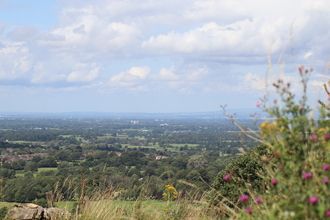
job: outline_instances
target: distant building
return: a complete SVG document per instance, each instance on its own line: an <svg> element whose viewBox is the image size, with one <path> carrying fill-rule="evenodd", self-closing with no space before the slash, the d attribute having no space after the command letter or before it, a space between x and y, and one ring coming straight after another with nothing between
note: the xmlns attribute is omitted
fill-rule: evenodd
<svg viewBox="0 0 330 220"><path fill-rule="evenodd" d="M156 154L156 160L159 160L164 159L169 157L166 156L157 156Z"/></svg>

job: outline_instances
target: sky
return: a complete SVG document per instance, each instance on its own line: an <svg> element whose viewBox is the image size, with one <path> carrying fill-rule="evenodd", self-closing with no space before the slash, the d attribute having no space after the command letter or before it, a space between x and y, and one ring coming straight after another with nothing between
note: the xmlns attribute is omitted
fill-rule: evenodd
<svg viewBox="0 0 330 220"><path fill-rule="evenodd" d="M313 67L314 71L309 82L310 92L313 100L326 98L321 85L329 80L327 71L330 52L330 1L325 0L198 0L30 0L0 0L0 112L144 112L155 113L221 111L220 105L227 105L230 109L247 108L254 108L257 100L271 90L267 85L272 81L282 77L286 82L294 84L299 82L298 66L303 65L307 68ZM292 86L298 91L299 87Z"/></svg>

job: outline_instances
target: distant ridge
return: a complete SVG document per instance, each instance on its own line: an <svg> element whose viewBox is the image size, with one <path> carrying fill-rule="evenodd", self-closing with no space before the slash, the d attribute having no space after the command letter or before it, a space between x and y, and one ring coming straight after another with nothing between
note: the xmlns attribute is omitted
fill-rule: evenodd
<svg viewBox="0 0 330 220"><path fill-rule="evenodd" d="M205 118L203 119L212 118L225 118L224 112L221 110L216 111L200 112L185 112L163 113L157 113L135 112L60 112L56 113L42 112L0 112L0 117L5 118L9 117L14 118L95 118L93 119L102 118L108 118L137 119L176 119L180 119ZM228 109L227 112L234 115L238 118L250 118L250 115L256 113L261 114L260 110L256 108L252 109Z"/></svg>

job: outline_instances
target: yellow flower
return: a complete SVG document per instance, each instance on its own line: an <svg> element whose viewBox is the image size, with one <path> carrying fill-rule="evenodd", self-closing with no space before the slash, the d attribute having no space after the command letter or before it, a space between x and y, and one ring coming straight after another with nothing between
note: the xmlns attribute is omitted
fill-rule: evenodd
<svg viewBox="0 0 330 220"><path fill-rule="evenodd" d="M267 127L268 123L269 122L265 121L260 125L260 128L264 128Z"/></svg>

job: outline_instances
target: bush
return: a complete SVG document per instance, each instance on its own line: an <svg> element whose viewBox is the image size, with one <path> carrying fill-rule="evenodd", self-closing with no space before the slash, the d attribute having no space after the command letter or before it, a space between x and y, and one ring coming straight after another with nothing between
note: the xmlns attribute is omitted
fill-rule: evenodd
<svg viewBox="0 0 330 220"><path fill-rule="evenodd" d="M1 208L0 209L0 220L1 220L5 219L6 215L7 217L8 207L3 207Z"/></svg>
<svg viewBox="0 0 330 220"><path fill-rule="evenodd" d="M323 107L319 109L318 118L311 117L311 109L307 103L307 83L312 69L307 70L300 66L299 71L302 87L302 95L299 100L291 91L291 85L279 79L273 85L280 99L274 101L274 106L267 107L268 99L256 104L270 115L273 120L263 122L260 126L260 139L273 155L272 157L265 155L256 157L254 162L244 160L244 156L230 166L247 163L247 165L238 169L243 178L232 176L229 168L219 174L217 179L214 183L214 187L219 190L219 195L228 188L231 201L229 207L224 201L220 202L226 214L238 219L323 219L330 216L329 180L330 162L330 129L329 112L326 112L327 105L321 102ZM257 170L258 167L265 171L259 175L250 171ZM242 183L242 179L249 179ZM326 91L329 95L326 84Z"/></svg>
<svg viewBox="0 0 330 220"><path fill-rule="evenodd" d="M232 201L238 200L239 196L243 194L248 194L247 190L245 187L248 182L254 190L259 191L263 188L262 185L262 178L259 174L265 174L264 163L261 159L260 161L261 156L265 156L272 157L269 153L268 147L265 145L259 145L245 154L234 160L223 170L219 172L212 185L216 192L211 193L211 201L213 205L218 204L220 200L224 197ZM229 175L229 179L225 178L224 179L225 175Z"/></svg>

